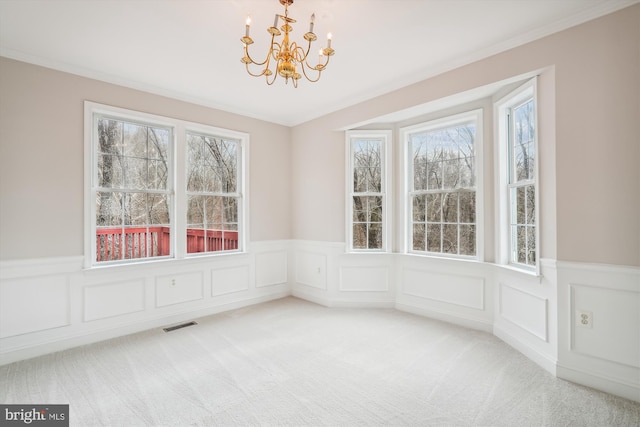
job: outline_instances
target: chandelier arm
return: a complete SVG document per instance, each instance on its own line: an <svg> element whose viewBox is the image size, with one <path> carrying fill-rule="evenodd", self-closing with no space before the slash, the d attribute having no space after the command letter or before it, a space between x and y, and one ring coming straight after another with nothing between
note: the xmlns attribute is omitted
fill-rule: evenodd
<svg viewBox="0 0 640 427"><path fill-rule="evenodd" d="M274 48L273 50L273 46L277 46L278 50L282 49L281 48L280 44L276 42L274 42L275 35L272 35L271 40L271 46L266 58L263 62L258 62L253 59L250 55L249 52L249 48L247 44L244 45L244 49L245 55L251 62L253 64L260 66L267 64L269 61L269 56L273 54ZM276 58L274 56L274 59L278 59ZM256 75L251 74L254 76Z"/></svg>
<svg viewBox="0 0 640 427"><path fill-rule="evenodd" d="M246 70L248 74L254 77L259 77L263 75L265 75L266 69L266 68L262 70L262 72L258 74L254 74L249 68L249 64L245 64L246 66Z"/></svg>
<svg viewBox="0 0 640 427"><path fill-rule="evenodd" d="M282 50L282 46L280 43L272 41L272 43L267 56L269 56L270 55L273 59L277 61L278 60L278 56Z"/></svg>
<svg viewBox="0 0 640 427"><path fill-rule="evenodd" d="M301 67L303 72L303 74L308 81L311 82L316 82L320 80L322 70L316 70L315 68L311 67L305 67L304 63L301 63ZM317 78L313 79L308 76L306 69L308 68L317 71Z"/></svg>

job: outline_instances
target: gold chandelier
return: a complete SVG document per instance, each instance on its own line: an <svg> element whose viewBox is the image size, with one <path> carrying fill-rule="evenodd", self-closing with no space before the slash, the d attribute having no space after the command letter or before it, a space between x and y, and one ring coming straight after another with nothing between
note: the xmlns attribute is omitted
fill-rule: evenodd
<svg viewBox="0 0 640 427"><path fill-rule="evenodd" d="M244 56L241 60L245 65L248 73L255 77L265 76L268 85L273 85L278 75L284 78L287 84L290 78L297 89L299 79L304 75L309 82L317 82L320 78L321 73L327 66L334 51L331 47L331 33L328 34L327 47L321 48L318 54L318 61L316 65L311 65L308 61L312 42L318 39L313 31L314 26L315 14L311 15L309 31L303 37L308 43L306 50L295 42L291 43L288 35L294 30L290 24L297 22L288 16L288 6L292 4L294 0L278 0L285 8L284 16L276 13L273 26L268 28L267 32L271 35L271 43L265 59L261 62L255 61L249 54L249 45L254 43L250 35L250 18L247 18L245 35L241 40L244 45ZM255 73L251 71L250 65L262 67L260 71ZM281 31L285 34L280 42L276 41L276 37L282 35ZM285 23L279 29L277 28L279 19ZM272 65L276 72L272 71Z"/></svg>

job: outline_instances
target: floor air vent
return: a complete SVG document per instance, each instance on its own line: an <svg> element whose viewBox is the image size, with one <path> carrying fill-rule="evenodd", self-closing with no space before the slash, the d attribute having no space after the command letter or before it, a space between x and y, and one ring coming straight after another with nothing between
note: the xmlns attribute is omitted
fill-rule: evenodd
<svg viewBox="0 0 640 427"><path fill-rule="evenodd" d="M190 326L196 325L198 324L194 321L192 321L183 324L177 325L170 327L164 328L162 329L166 332L170 332L175 330L184 328Z"/></svg>

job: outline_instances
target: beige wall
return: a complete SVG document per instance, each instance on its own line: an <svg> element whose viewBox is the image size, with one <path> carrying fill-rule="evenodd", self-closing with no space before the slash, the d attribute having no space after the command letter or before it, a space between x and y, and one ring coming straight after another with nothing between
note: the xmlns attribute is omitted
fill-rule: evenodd
<svg viewBox="0 0 640 427"><path fill-rule="evenodd" d="M83 100L87 100L251 133L251 185L250 212L251 240L296 239L344 242L344 134L339 130L380 116L538 70L544 70L539 80L540 114L542 257L561 260L640 266L640 146L637 128L640 109L640 4L613 14L440 75L290 129L236 115L6 59L0 59L0 260L82 254L83 222ZM487 240L494 236L487 230Z"/></svg>
<svg viewBox="0 0 640 427"><path fill-rule="evenodd" d="M295 127L292 136L294 238L325 241L344 241L344 165L343 134L336 131L371 119L534 71L544 70L539 80L541 174L541 202L542 240L541 257L569 261L640 266L640 139L637 125L640 118L640 4L472 64L471 64Z"/></svg>
<svg viewBox="0 0 640 427"><path fill-rule="evenodd" d="M83 102L87 100L134 110L250 133L250 237L252 241L291 239L290 174L290 129L286 127L68 74L0 57L0 259L7 260L30 258L83 255Z"/></svg>

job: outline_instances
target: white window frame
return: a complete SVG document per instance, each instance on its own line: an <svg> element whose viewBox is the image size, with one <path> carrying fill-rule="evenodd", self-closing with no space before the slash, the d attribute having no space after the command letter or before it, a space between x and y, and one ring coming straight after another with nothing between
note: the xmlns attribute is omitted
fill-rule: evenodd
<svg viewBox="0 0 640 427"><path fill-rule="evenodd" d="M186 121L97 103L85 100L84 108L84 262L86 269L142 263L158 262L197 257L217 256L246 252L250 237L248 220L249 196L249 134ZM114 261L96 262L96 208L95 199L96 189L94 177L97 170L97 159L94 148L96 115L104 115L118 120L131 121L144 124L161 126L172 130L172 139L169 143L169 175L168 179L171 239L170 256L131 259ZM186 131L208 134L240 141L240 150L238 170L238 193L240 197L238 209L238 226L239 238L237 250L186 254L186 221L187 203L186 180Z"/></svg>
<svg viewBox="0 0 640 427"><path fill-rule="evenodd" d="M424 122L414 125L400 128L400 139L402 143L402 162L401 169L403 173L403 219L404 253L428 257L462 259L484 262L484 176L483 143L484 135L483 112L481 108ZM433 130L466 122L474 120L476 127L476 132L474 141L475 163L475 180L476 210L475 215L476 237L475 241L476 251L475 256L444 253L440 252L417 251L413 249L412 210L412 204L411 199L413 184L411 180L413 175L413 163L409 158L411 151L409 138L411 134Z"/></svg>
<svg viewBox="0 0 640 427"><path fill-rule="evenodd" d="M494 102L494 112L496 147L496 163L497 167L496 180L496 203L497 221L496 225L497 259L498 264L518 270L540 276L540 214L539 167L540 163L537 86L537 77L534 77L513 91ZM510 176L513 158L510 152L509 117L507 112L531 98L534 104L534 179L526 181L527 185L533 185L535 193L534 201L536 262L534 266L520 263L513 259L514 249L512 243L511 216L513 201L510 194L516 184L512 184Z"/></svg>
<svg viewBox="0 0 640 427"><path fill-rule="evenodd" d="M346 187L346 199L345 203L346 209L346 226L345 231L347 244L346 251L354 253L386 253L391 252L392 200L391 162L392 130L353 130L345 132L346 162L346 177L345 181ZM383 229L382 234L382 248L362 249L353 247L353 198L355 194L353 186L354 160L353 141L359 139L382 139L382 148L381 153L382 157L381 166L382 167L381 176L382 180L380 193L357 193L358 195L369 196L382 196L382 212L383 218L382 225Z"/></svg>

